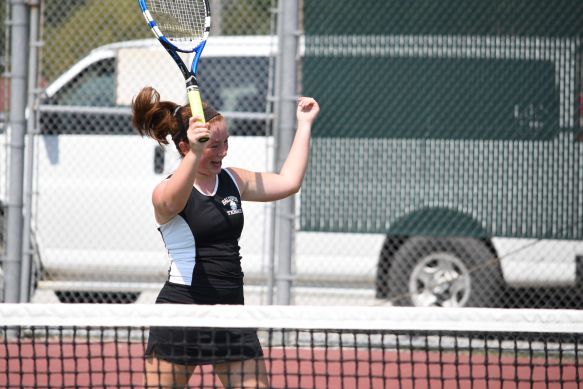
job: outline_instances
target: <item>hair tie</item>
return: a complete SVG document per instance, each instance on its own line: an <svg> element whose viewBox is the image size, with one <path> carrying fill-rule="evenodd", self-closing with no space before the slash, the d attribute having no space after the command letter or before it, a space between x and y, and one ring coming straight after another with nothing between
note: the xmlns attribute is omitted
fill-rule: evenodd
<svg viewBox="0 0 583 389"><path fill-rule="evenodd" d="M177 117L177 115L182 107L181 105L178 105L175 109L173 113L173 118L174 116L177 120L179 125L179 131L171 137L176 144L178 144L180 140L184 140L187 139L187 130L184 124L182 117L179 115Z"/></svg>

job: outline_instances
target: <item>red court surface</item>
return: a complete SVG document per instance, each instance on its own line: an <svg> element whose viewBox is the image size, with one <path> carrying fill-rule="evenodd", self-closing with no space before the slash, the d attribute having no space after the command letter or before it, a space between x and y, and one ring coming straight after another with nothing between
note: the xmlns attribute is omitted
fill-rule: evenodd
<svg viewBox="0 0 583 389"><path fill-rule="evenodd" d="M574 359L570 357L545 358L522 356L518 358L481 353L467 354L447 351L413 352L407 351L352 349L341 351L335 348L323 349L274 348L270 350L266 348L266 358L273 388L300 388L304 389L327 388L339 389L382 388L548 388L583 388L577 382L583 375L583 366L576 368ZM30 341L21 341L20 348L12 344L0 344L0 388L140 388L143 384L143 345L139 343L116 343L112 342L79 344L63 343L59 344L34 342L34 350ZM209 366L196 371L190 382L191 388L222 388Z"/></svg>

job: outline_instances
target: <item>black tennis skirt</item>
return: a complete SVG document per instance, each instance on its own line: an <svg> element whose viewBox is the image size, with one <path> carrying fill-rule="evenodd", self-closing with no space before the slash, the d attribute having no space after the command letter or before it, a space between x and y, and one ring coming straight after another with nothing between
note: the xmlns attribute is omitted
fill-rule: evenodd
<svg viewBox="0 0 583 389"><path fill-rule="evenodd" d="M146 352L147 357L153 356L174 363L188 365L214 364L258 358L264 355L255 329L241 329L213 330L206 328L172 327L151 327ZM210 305L217 304L240 305L244 303L242 286L237 288L226 288L222 289L182 285L166 282L159 294L156 303L161 304L165 303Z"/></svg>

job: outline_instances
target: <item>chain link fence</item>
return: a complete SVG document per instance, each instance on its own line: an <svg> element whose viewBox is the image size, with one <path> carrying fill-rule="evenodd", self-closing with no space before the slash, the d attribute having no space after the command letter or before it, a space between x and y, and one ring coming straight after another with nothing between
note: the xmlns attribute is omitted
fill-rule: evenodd
<svg viewBox="0 0 583 389"><path fill-rule="evenodd" d="M304 0L301 6L302 45L298 57L302 94L316 96L322 108L314 133L309 171L297 202L292 296L295 304L578 307L582 304L580 258L583 253L583 152L579 137L581 125L581 2L505 1L469 3L451 0L410 2L372 0L355 7L351 1ZM153 85L166 100L184 101L182 76L146 27L136 1L94 0L46 0L42 2L39 117L34 145L35 159L33 225L37 277L33 302L152 302L168 273L167 255L155 225L150 198L153 186L174 169L178 157L175 151L137 136L130 127L129 104L142 86ZM212 0L213 27L198 70L203 97L228 117L231 140L226 164L260 170L272 169L274 148L272 99L277 23L276 0ZM275 270L271 246L274 229L270 205L245 203L246 225L241 241L247 303L267 304ZM0 57L7 65L9 40L1 40ZM7 184L5 177L0 182L4 202Z"/></svg>
<svg viewBox="0 0 583 389"><path fill-rule="evenodd" d="M305 3L305 24L304 93L317 96L325 103L312 147L312 162L301 200L301 228L307 231L333 231L346 233L379 234L384 243L376 256L376 295L397 305L578 307L582 303L581 275L583 187L580 102L581 92L582 29L578 17L583 9L581 2L505 1L427 1L412 2L370 1L359 7L336 1L310 1Z"/></svg>
<svg viewBox="0 0 583 389"><path fill-rule="evenodd" d="M163 147L150 140L139 137L130 126L130 103L143 86L152 86L160 92L162 99L186 103L182 75L146 25L137 1L94 0L42 1L42 31L39 70L42 93L39 97L37 133L34 140L35 188L32 221L38 274L33 302L152 302L168 271L167 255L154 221L150 197L153 187L174 169L179 157L173 146ZM230 163L258 170L268 169L272 160L271 111L268 100L275 42L273 38L273 5L271 0L241 1L213 1L213 27L212 36L200 64L199 76L203 98L225 115L229 122L231 137ZM246 206L248 234L241 241L247 264L248 283L257 285L256 299L265 300L266 270L268 266L264 253L266 209L257 203Z"/></svg>

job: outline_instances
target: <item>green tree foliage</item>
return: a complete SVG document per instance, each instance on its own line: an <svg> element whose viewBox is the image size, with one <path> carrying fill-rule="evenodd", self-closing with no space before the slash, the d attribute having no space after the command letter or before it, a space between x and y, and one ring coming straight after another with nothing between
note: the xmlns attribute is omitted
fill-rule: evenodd
<svg viewBox="0 0 583 389"><path fill-rule="evenodd" d="M84 7L88 2L87 0L67 0L61 1L49 0L45 0L43 4L43 9L46 16L48 20L50 20L51 25L55 27L60 25L65 22L70 18L71 14L78 10L80 7Z"/></svg>
<svg viewBox="0 0 583 389"><path fill-rule="evenodd" d="M153 37L142 16L137 1L133 0L44 0L43 40L45 44L43 49L41 70L44 79L49 82L68 68L94 48L112 42ZM221 18L221 35L243 35L270 34L271 25L270 10L273 5L273 0L210 0L220 1L221 14L216 16Z"/></svg>
<svg viewBox="0 0 583 389"><path fill-rule="evenodd" d="M45 0L44 25L43 41L45 43L42 56L42 74L45 80L51 81L94 48L109 43L131 39L153 37L142 16L137 1L105 0Z"/></svg>
<svg viewBox="0 0 583 389"><path fill-rule="evenodd" d="M270 10L272 6L272 0L251 0L243 1L223 0L222 31L223 35L262 35L270 33L271 26Z"/></svg>

